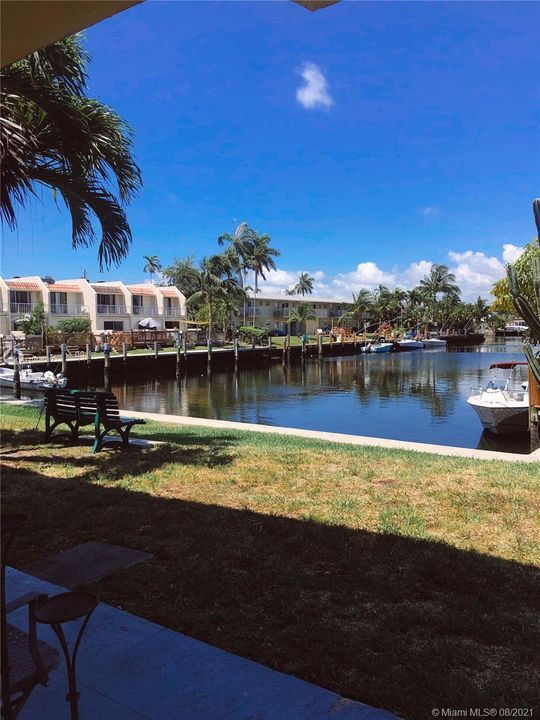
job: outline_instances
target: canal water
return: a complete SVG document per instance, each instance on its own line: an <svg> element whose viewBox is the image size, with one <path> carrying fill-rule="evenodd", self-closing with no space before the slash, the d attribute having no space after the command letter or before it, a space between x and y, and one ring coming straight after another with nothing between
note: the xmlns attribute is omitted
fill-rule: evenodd
<svg viewBox="0 0 540 720"><path fill-rule="evenodd" d="M507 342L454 351L436 349L402 353L326 358L321 362L311 359L284 367L280 364L272 364L263 368L215 372L209 377L205 374L189 375L181 379L154 379L111 386L122 407L142 411L266 424L456 446L519 452L529 452L529 435L500 439L484 432L476 414L466 403L472 388L484 387L492 375L488 366L495 362L524 359L520 342ZM499 371L498 379L504 379L508 371Z"/></svg>

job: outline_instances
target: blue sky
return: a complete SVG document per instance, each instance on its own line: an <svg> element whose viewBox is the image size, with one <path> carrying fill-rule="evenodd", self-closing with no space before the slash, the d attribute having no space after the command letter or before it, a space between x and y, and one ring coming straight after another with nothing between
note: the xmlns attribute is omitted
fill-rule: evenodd
<svg viewBox="0 0 540 720"><path fill-rule="evenodd" d="M92 279L117 277L129 282L141 280L144 254L158 254L166 264L172 257L213 253L217 236L243 219L260 232L269 233L282 254L265 290L278 293L303 269L316 274L318 296L347 297L360 286L415 284L433 261L451 265L468 295L484 293L534 233L530 204L540 185L540 52L537 37L540 18L539 3L344 2L313 14L290 2L155 2L147 2L86 31L86 41L93 60L90 70L90 94L113 106L134 127L136 154L143 173L144 190L128 211L134 239L128 260L99 276L96 249L70 250L70 221L65 209L57 209L46 191L21 214L17 233L3 232L2 269L3 276L35 274L76 278L84 268Z"/></svg>

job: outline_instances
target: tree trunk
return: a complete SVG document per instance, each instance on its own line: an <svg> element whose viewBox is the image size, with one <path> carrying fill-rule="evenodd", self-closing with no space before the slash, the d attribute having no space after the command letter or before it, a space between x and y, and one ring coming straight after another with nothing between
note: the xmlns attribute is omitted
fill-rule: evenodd
<svg viewBox="0 0 540 720"><path fill-rule="evenodd" d="M254 290L253 311L253 316L252 323L253 327L255 326L256 308L257 286L258 288L258 273L255 269L254 274Z"/></svg>

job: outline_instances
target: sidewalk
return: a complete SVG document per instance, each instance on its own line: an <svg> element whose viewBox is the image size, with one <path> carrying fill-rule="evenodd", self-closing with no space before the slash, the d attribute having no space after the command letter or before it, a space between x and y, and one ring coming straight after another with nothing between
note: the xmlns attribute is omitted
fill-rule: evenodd
<svg viewBox="0 0 540 720"><path fill-rule="evenodd" d="M345 699L332 692L191 638L108 605L100 603L95 611L86 630L79 652L77 674L80 693L80 720L397 720L392 713ZM59 720L69 719L69 708L65 698L67 683L62 659L58 670L51 674L49 687L37 687L20 716L20 720ZM7 580L8 600L34 590L52 594L65 590L8 567ZM27 628L27 610L22 608L9 615L9 621L23 629ZM55 647L59 642L47 626L39 626L39 637ZM78 625L73 623L65 627L69 645Z"/></svg>

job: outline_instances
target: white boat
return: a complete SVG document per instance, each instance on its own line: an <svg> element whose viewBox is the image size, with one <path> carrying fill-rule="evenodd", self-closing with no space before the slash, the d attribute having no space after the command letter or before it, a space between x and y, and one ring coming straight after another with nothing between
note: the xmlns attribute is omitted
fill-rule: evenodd
<svg viewBox="0 0 540 720"><path fill-rule="evenodd" d="M427 349L431 348L435 348L446 347L447 343L444 339L434 337L430 337L423 340L423 347Z"/></svg>
<svg viewBox="0 0 540 720"><path fill-rule="evenodd" d="M400 350L405 351L416 350L423 349L424 346L422 341L417 340L413 339L403 339L405 340L398 341L398 343Z"/></svg>
<svg viewBox="0 0 540 720"><path fill-rule="evenodd" d="M519 334L527 332L529 328L523 320L518 320L511 323L505 324L505 332L515 333Z"/></svg>
<svg viewBox="0 0 540 720"><path fill-rule="evenodd" d="M33 371L27 367L20 370L20 384L22 389L37 389L64 388L67 384L67 378L61 373L55 375L52 371L39 372ZM0 367L0 386L13 388L14 372L12 368Z"/></svg>
<svg viewBox="0 0 540 720"><path fill-rule="evenodd" d="M502 387L498 387L492 378L486 388L473 391L467 402L476 412L484 428L496 434L509 434L527 431L529 419L529 402L528 383L524 382L516 389L510 388L514 376L510 375ZM496 369L500 368L513 370L516 366L528 364L523 362L511 362L491 365L489 369Z"/></svg>
<svg viewBox="0 0 540 720"><path fill-rule="evenodd" d="M360 349L364 353L383 353L390 352L394 344L392 343L381 342L379 343L369 343L365 346Z"/></svg>

